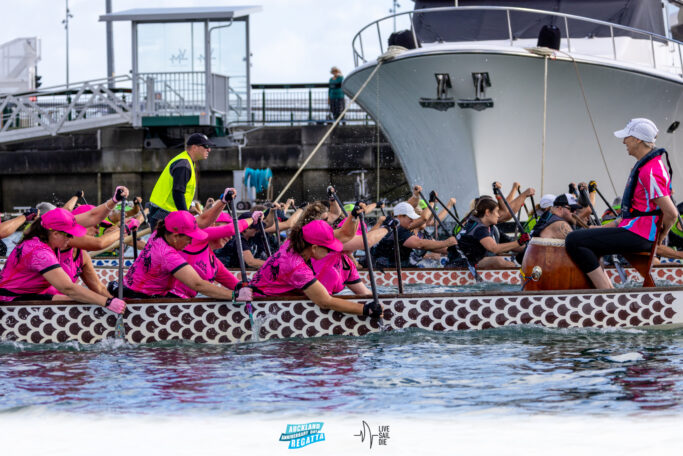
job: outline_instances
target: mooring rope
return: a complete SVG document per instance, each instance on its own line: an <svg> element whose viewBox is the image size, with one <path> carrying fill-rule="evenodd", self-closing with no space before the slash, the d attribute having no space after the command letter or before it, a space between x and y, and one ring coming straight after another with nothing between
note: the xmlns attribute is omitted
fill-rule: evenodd
<svg viewBox="0 0 683 456"><path fill-rule="evenodd" d="M541 195L545 194L544 189L545 166L546 146L547 118L547 103L548 81L548 55L544 55L544 86L543 109L542 143L541 172Z"/></svg>
<svg viewBox="0 0 683 456"><path fill-rule="evenodd" d="M281 199L292 184L315 155L323 144L327 139L343 118L347 111L357 98L363 91L369 82L377 72L385 60L378 59L377 65L370 75L342 112L337 118L310 154L292 177L284 188L273 202L276 203Z"/></svg>
<svg viewBox="0 0 683 456"><path fill-rule="evenodd" d="M594 134L600 153L604 165L612 188L615 195L619 196L611 174L602 148L594 121L588 103L578 65L575 59L569 54L563 51L557 51L570 58L574 66L583 99L586 109Z"/></svg>

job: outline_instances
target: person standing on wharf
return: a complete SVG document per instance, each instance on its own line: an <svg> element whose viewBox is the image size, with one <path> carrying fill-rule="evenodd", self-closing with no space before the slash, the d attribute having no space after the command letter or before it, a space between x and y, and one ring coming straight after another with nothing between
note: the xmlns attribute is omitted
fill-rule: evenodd
<svg viewBox="0 0 683 456"><path fill-rule="evenodd" d="M211 148L215 146L206 135L199 133L194 133L187 139L186 150L171 159L162 172L153 189L148 205L150 211L148 218L150 227L153 231L158 221L162 220L171 212L178 210L188 210L194 198L196 187L195 167L194 162L207 159Z"/></svg>
<svg viewBox="0 0 683 456"><path fill-rule="evenodd" d="M613 288L612 284L599 262L599 256L613 254L649 251L656 239L658 219L662 218L662 239L666 237L678 214L677 209L671 198L671 170L666 149L656 149L654 144L659 130L652 121L644 118L631 119L625 128L614 133L616 137L622 139L628 153L637 160L628 178L622 201L621 217L608 224L598 228L574 231L567 235L565 243L567 253L587 275L595 287L599 289ZM661 156L666 155L667 170Z"/></svg>

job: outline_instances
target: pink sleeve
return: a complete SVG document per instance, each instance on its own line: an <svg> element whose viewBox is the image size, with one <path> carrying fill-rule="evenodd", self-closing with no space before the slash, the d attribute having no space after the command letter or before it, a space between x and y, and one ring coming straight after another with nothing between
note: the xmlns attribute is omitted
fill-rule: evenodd
<svg viewBox="0 0 683 456"><path fill-rule="evenodd" d="M234 236L235 232L233 223L220 226L216 227L208 227L203 229L208 235L208 240L212 240L219 239L225 237L229 237ZM239 230L242 232L249 226L248 220L244 219L238 221Z"/></svg>
<svg viewBox="0 0 683 456"><path fill-rule="evenodd" d="M239 281L220 261L216 260L217 262L218 268L216 272L215 280L219 283L228 288L234 290Z"/></svg>
<svg viewBox="0 0 683 456"><path fill-rule="evenodd" d="M301 263L291 274L287 280L288 284L298 289L305 289L316 280L315 274L311 268L305 263Z"/></svg>
<svg viewBox="0 0 683 456"><path fill-rule="evenodd" d="M651 200L664 196L668 196L671 194L670 187L670 178L662 160L661 159L655 161L652 166L645 170L646 172L644 177L642 172L641 175L641 179L645 186L645 189Z"/></svg>
<svg viewBox="0 0 683 456"><path fill-rule="evenodd" d="M49 248L36 248L32 253L30 261L28 262L33 270L41 274L55 268L56 267L60 267L60 264L55 255Z"/></svg>

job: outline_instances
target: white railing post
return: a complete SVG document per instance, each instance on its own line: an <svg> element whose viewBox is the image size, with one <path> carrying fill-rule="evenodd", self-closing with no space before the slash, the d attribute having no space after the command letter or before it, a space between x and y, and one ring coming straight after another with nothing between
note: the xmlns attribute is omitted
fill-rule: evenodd
<svg viewBox="0 0 683 456"><path fill-rule="evenodd" d="M512 33L511 24L510 10L506 8L507 24L509 36L510 46L513 46L513 37Z"/></svg>
<svg viewBox="0 0 683 456"><path fill-rule="evenodd" d="M571 53L571 47L570 34L568 24L568 18L565 16L564 18L566 34L567 42L568 52Z"/></svg>

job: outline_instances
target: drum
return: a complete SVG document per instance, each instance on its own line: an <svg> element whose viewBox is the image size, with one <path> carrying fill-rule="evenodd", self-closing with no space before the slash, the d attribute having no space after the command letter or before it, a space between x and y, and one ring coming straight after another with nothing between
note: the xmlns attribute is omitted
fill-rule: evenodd
<svg viewBox="0 0 683 456"><path fill-rule="evenodd" d="M594 288L587 277L566 253L564 240L558 239L533 237L529 243L524 256L522 264L523 283L527 282L523 290L530 291L557 290L586 289Z"/></svg>

